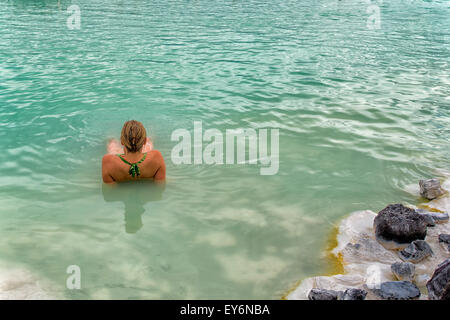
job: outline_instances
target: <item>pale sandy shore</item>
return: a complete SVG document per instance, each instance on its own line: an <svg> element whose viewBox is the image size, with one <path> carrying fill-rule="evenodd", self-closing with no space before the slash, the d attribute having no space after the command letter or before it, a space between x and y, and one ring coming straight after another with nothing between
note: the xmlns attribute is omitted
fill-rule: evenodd
<svg viewBox="0 0 450 320"><path fill-rule="evenodd" d="M0 266L0 300L38 300L61 299L59 295L54 293L53 286L51 282L40 277L21 267L1 263Z"/></svg>

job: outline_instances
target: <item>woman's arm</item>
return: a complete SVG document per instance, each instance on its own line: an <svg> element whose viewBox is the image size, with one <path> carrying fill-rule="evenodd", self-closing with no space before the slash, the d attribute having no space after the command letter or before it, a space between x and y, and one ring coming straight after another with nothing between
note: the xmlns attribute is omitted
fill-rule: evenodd
<svg viewBox="0 0 450 320"><path fill-rule="evenodd" d="M120 154L124 153L123 147L118 140L117 140L113 138L109 140L107 144L107 153L115 155L116 154Z"/></svg>
<svg viewBox="0 0 450 320"><path fill-rule="evenodd" d="M153 150L153 144L150 138L148 136L146 139L146 142L141 151L143 153L149 152Z"/></svg>
<svg viewBox="0 0 450 320"><path fill-rule="evenodd" d="M153 155L153 159L157 167L156 174L155 172L154 179L156 181L164 181L166 177L166 166L162 155L160 151L156 150L154 150L152 151Z"/></svg>
<svg viewBox="0 0 450 320"><path fill-rule="evenodd" d="M111 175L110 176L111 160L113 156L114 155L108 154L107 154L103 156L102 161L102 178L104 183L115 183L115 181Z"/></svg>

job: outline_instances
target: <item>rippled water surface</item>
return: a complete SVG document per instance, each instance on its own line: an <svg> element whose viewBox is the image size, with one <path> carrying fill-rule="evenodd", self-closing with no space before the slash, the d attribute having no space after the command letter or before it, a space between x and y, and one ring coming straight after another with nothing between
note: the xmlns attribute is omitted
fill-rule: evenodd
<svg viewBox="0 0 450 320"><path fill-rule="evenodd" d="M53 294L69 298L201 298L278 298L300 278L331 271L322 253L333 225L351 211L362 209L381 210L388 202L416 202L415 198L401 190L407 184L432 175L432 168L449 168L450 72L450 9L447 1L382 1L380 30L367 29L367 2L354 0L190 1L0 1L0 7L0 260L25 268L54 283ZM280 128L280 167L277 175L261 177L258 166L173 165L170 155L175 143L169 137L176 128L193 129L193 121L202 121L205 129ZM168 176L165 189L151 184L122 185L118 190L102 187L100 171L107 138L118 137L123 121L135 118L143 122L166 159ZM82 290L66 290L66 267L74 264L81 267ZM67 7L73 2L81 7L81 30L69 30L66 25Z"/></svg>

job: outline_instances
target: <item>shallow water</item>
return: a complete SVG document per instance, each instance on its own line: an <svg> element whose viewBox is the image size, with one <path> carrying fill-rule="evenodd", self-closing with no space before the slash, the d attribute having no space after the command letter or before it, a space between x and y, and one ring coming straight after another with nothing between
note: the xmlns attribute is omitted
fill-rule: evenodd
<svg viewBox="0 0 450 320"><path fill-rule="evenodd" d="M402 190L403 186L431 176L433 167L449 169L450 70L450 9L447 1L382 1L380 30L367 29L367 1L281 1L76 1L81 9L81 30L69 30L66 25L68 1L0 1L0 160L0 260L19 266L55 283L51 293L68 298L201 298L279 298L296 280L330 271L322 252L333 224L351 211L363 209L379 210L391 202L416 202L415 198ZM175 144L169 138L176 128L193 129L193 121L202 121L205 128L280 128L280 169L275 176L260 176L258 166L174 165L169 157ZM118 190L102 187L100 176L101 160L108 137L118 137L123 121L135 118L143 122L166 159L168 176L165 189L149 183L124 185ZM66 290L66 267L74 264L81 267L82 290Z"/></svg>

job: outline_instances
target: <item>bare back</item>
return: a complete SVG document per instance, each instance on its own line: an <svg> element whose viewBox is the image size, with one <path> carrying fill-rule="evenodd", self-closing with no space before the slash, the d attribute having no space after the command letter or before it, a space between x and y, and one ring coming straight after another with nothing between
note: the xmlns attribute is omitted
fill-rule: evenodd
<svg viewBox="0 0 450 320"><path fill-rule="evenodd" d="M153 179L156 181L160 181L165 179L165 172L166 170L164 160L161 153L157 150L153 150L146 153L146 154L140 152L134 153L128 153L122 156L129 164L125 163L117 154L105 154L102 160L102 177L104 182L107 183L121 182L126 181L148 179ZM130 165L135 163L137 163L138 168L139 174L134 177L130 174ZM145 159L139 163L142 159L145 154Z"/></svg>

